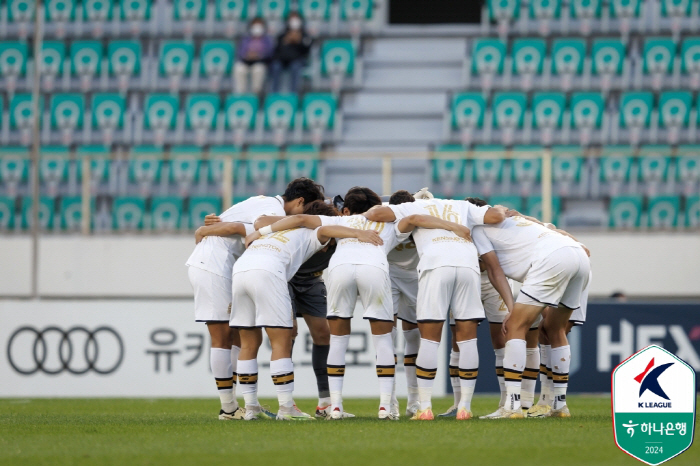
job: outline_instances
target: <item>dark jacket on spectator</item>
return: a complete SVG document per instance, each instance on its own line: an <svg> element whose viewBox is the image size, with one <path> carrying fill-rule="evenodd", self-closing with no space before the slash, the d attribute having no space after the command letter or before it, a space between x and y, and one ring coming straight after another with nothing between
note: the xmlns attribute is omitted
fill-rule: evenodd
<svg viewBox="0 0 700 466"><path fill-rule="evenodd" d="M290 31L288 28L277 37L277 43L274 55L274 58L286 64L299 59L307 59L313 40L304 30L301 31L302 35L302 39L301 42L292 44L284 44L283 41L284 36Z"/></svg>

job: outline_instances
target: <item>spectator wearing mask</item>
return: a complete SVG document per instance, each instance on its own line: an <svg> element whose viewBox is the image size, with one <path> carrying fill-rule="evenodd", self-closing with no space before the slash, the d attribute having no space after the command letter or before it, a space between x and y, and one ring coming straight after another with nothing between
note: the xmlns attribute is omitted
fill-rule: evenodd
<svg viewBox="0 0 700 466"><path fill-rule="evenodd" d="M258 93L262 92L265 82L268 63L272 57L274 49L272 38L266 34L267 30L266 24L264 20L260 18L256 18L251 21L249 26L248 35L244 36L239 47L237 60L234 66L235 88L235 93L242 93L249 92ZM250 86L247 85L250 78Z"/></svg>
<svg viewBox="0 0 700 466"><path fill-rule="evenodd" d="M271 69L273 92L279 92L281 87L281 82L284 71L288 71L290 76L289 91L296 93L298 89L300 77L307 62L312 40L305 30L302 18L297 12L291 12L288 17L287 21L286 28L278 37Z"/></svg>

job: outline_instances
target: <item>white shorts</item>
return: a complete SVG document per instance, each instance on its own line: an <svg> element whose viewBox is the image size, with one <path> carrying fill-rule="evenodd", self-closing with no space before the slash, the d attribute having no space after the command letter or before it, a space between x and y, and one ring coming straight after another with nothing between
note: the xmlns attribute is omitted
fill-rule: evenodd
<svg viewBox="0 0 700 466"><path fill-rule="evenodd" d="M478 321L483 320L485 316L483 306L481 301L480 274L468 267L454 267L446 266L428 270L423 272L419 280L417 303L417 322L434 322L445 321L449 310L457 321L473 320Z"/></svg>
<svg viewBox="0 0 700 466"><path fill-rule="evenodd" d="M195 315L196 322L229 322L230 318L232 298L231 297L231 280L208 271L191 266L188 266L188 275L194 291Z"/></svg>
<svg viewBox="0 0 700 466"><path fill-rule="evenodd" d="M569 320L571 322L575 325L583 325L586 320L587 307L588 301L589 290L592 278L592 270L589 275L589 280L587 285L582 292L581 297L580 303L580 307L573 310L572 314Z"/></svg>
<svg viewBox="0 0 700 466"><path fill-rule="evenodd" d="M390 278L383 269L369 265L342 264L333 268L328 275L326 282L328 289L328 311L327 318L331 319L336 318L349 319L353 317L358 295L365 310L362 318L394 322L394 317Z"/></svg>
<svg viewBox="0 0 700 466"><path fill-rule="evenodd" d="M508 312L507 308L502 298L490 281L486 272L482 272L481 277L481 297L484 308L486 318L490 324L501 324L505 318ZM531 327L531 329L537 329L542 319L540 314ZM514 283L511 279L507 279L512 291L513 289Z"/></svg>
<svg viewBox="0 0 700 466"><path fill-rule="evenodd" d="M417 271L401 270L394 272L394 268L390 267L391 290L393 301L393 310L395 315L401 320L416 324L416 305L418 289L418 275Z"/></svg>
<svg viewBox="0 0 700 466"><path fill-rule="evenodd" d="M534 261L526 277L517 299L518 303L534 305L545 305L556 307L560 304L572 310L579 308L581 304L581 297L583 290L587 287L590 273L590 261L584 250L578 246L559 248L543 258Z"/></svg>
<svg viewBox="0 0 700 466"><path fill-rule="evenodd" d="M232 310L230 322L231 327L243 328L262 327L285 328L292 328L294 319L291 300L286 282L274 274L265 270L250 270L234 273L232 281Z"/></svg>

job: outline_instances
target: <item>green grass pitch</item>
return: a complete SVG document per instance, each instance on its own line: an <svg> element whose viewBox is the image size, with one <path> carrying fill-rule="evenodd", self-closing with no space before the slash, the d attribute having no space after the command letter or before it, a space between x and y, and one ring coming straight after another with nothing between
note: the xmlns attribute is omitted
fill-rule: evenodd
<svg viewBox="0 0 700 466"><path fill-rule="evenodd" d="M346 410L357 414L358 418L336 422L218 421L218 400L143 399L29 400L0 399L0 465L62 464L163 465L237 464L252 465L347 465L351 466L388 465L445 465L460 464L483 465L642 465L619 450L613 440L609 397L571 396L569 403L573 416L569 419L477 420L459 422L453 419L439 419L432 422L398 421L377 421L376 416L376 400L352 399L345 401ZM668 463L675 466L700 464L700 446L696 445ZM494 396L476 396L472 409L477 416L492 412L498 400ZM435 413L441 412L451 404L451 399L439 399L434 402ZM300 408L311 413L315 406L315 400L297 400Z"/></svg>

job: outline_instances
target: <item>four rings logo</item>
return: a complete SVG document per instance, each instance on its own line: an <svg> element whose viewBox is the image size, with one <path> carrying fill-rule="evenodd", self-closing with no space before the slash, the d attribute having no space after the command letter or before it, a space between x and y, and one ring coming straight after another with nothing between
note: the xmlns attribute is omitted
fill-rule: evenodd
<svg viewBox="0 0 700 466"><path fill-rule="evenodd" d="M50 375L55 375L65 372L77 375L85 374L92 371L98 374L105 375L115 372L122 363L124 355L124 347L122 338L113 328L104 326L91 330L77 325L67 330L52 326L39 330L33 327L25 326L17 329L9 338L7 349L7 357L12 368L20 374L29 375L40 372Z"/></svg>

